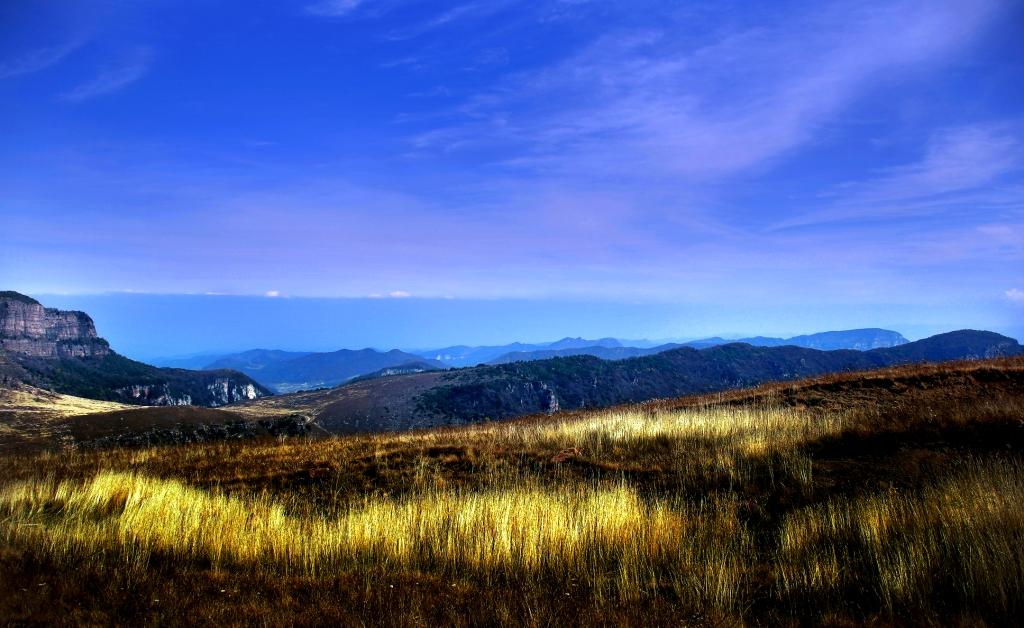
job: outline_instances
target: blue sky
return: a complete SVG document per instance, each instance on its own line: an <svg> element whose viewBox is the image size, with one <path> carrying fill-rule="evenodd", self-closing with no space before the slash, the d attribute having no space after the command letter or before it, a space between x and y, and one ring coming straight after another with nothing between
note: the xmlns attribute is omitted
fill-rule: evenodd
<svg viewBox="0 0 1024 628"><path fill-rule="evenodd" d="M0 286L67 302L105 295L103 312L134 294L194 295L164 302L170 317L202 328L202 315L234 303L242 317L248 297L287 298L326 317L328 299L404 301L389 306L414 321L443 310L453 330L397 329L390 344L371 304L354 308L348 322L364 331L315 340L297 326L280 345L431 345L458 332L483 342L573 334L570 305L580 312L575 327L617 336L693 336L708 333L784 333L884 324L914 332L979 326L1021 335L1024 306L1024 10L1020 2L942 0L923 2L611 2L576 0L421 2L390 0L283 2L13 2L0 7ZM504 303L514 314L500 325L480 318L479 301ZM163 353L203 350L201 328ZM122 321L104 332L130 343L131 323Z"/></svg>

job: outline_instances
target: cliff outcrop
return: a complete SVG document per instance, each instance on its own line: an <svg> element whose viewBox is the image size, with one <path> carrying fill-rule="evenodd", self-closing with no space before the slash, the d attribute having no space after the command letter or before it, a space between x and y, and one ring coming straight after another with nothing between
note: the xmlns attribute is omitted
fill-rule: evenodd
<svg viewBox="0 0 1024 628"><path fill-rule="evenodd" d="M261 397L271 392L244 374L228 369L205 371L160 368L129 359L114 352L106 341L98 336L93 320L86 313L46 308L33 298L14 292L0 292L0 384L21 382L52 391L83 397L141 405L171 406L192 405L214 407Z"/></svg>
<svg viewBox="0 0 1024 628"><path fill-rule="evenodd" d="M0 349L33 357L48 358L69 358L100 357L111 353L108 343L98 337L93 321L86 313L77 311L66 311L45 307L34 299L14 292L0 292Z"/></svg>

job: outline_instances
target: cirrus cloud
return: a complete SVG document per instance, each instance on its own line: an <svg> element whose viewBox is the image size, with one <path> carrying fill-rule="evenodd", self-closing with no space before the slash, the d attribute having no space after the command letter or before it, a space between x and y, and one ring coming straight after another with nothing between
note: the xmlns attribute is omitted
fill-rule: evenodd
<svg viewBox="0 0 1024 628"><path fill-rule="evenodd" d="M136 51L120 63L103 67L94 78L82 83L61 95L61 99L72 102L79 102L118 91L144 77L149 72L152 55L150 49L144 48Z"/></svg>

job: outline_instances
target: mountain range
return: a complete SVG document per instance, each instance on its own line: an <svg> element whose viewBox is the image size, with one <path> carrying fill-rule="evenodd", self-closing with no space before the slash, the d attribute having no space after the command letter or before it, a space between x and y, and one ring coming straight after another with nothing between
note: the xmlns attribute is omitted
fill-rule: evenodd
<svg viewBox="0 0 1024 628"><path fill-rule="evenodd" d="M93 399L116 401L141 405L188 405L219 406L243 400L253 400L271 392L243 373L227 369L196 371L156 367L121 356L111 349L108 342L98 336L92 319L86 313L46 308L34 299L15 292L0 292L0 383L19 382L55 392Z"/></svg>
<svg viewBox="0 0 1024 628"><path fill-rule="evenodd" d="M608 348L623 347L622 341L612 338L606 338L594 340L567 337L557 341L544 343L524 343L516 342L504 345L478 346L459 345L415 352L422 357L434 360L450 367L474 366L490 362L511 353L527 353L540 351L578 350L586 348Z"/></svg>
<svg viewBox="0 0 1024 628"><path fill-rule="evenodd" d="M622 403L726 390L838 372L865 370L908 363L988 358L1023 354L1024 350L1016 340L988 331L961 330L895 346L860 351L847 349L826 351L791 345L760 347L745 343L732 343L700 349L684 346L650 355L611 361L585 355L392 376L358 381L332 389L276 396L245 404L280 411L289 410L314 416L318 425L329 432L363 432L456 424L572 409L600 407Z"/></svg>
<svg viewBox="0 0 1024 628"><path fill-rule="evenodd" d="M474 347L457 346L422 352L418 355L431 358L451 367L475 366L481 364L503 364L522 361L529 361L577 355L589 355L609 360L614 360L651 355L682 347L703 348L731 343L744 343L756 346L783 346L790 345L824 350L845 349L865 350L897 346L909 342L900 333L890 330L869 328L826 332L782 338L760 336L731 340L715 337L684 342L655 344L644 341L628 341L611 338L588 340L581 338L565 338L556 342L535 344L512 343L507 345Z"/></svg>
<svg viewBox="0 0 1024 628"><path fill-rule="evenodd" d="M444 368L443 364L395 349L383 352L368 348L359 350L341 350L329 352L301 354L295 357L287 352L277 351L257 350L221 358L204 368L236 368L278 392L286 392L336 386L357 377L388 369L429 370Z"/></svg>
<svg viewBox="0 0 1024 628"><path fill-rule="evenodd" d="M244 373L274 392L285 393L332 387L360 378L442 369L447 368L443 363L399 350L382 351L368 348L357 350L344 349L328 352L306 352L260 349L228 354L199 354L188 356L156 359L163 366L184 365L199 369L232 369Z"/></svg>
<svg viewBox="0 0 1024 628"><path fill-rule="evenodd" d="M47 308L28 296L0 292L0 383L24 384L69 395L140 405L186 405L219 406L240 402L254 412L299 414L328 432L367 431L453 424L723 390L842 371L863 370L914 362L972 359L1017 355L1024 351L1016 340L987 331L961 330L909 343L897 333L878 329L851 330L785 338L751 338L749 342L726 342L719 338L650 347L630 347L611 337L598 340L568 338L539 347L520 343L489 347L452 347L432 355L451 361L490 356L491 364L452 369L444 361L397 350L382 352L370 349L312 353L261 349L214 358L203 371L163 368L131 360L114 352L98 334L88 314ZM273 384L280 392L321 387L316 390L269 396L272 391L259 382Z"/></svg>
<svg viewBox="0 0 1024 628"><path fill-rule="evenodd" d="M626 341L613 338L589 339L568 337L554 342L534 344L518 343L489 346L455 346L413 353L399 350L379 351L374 349L344 350L329 352L304 352L258 349L228 355L201 355L160 361L165 365L184 365L205 369L233 369L241 371L272 390L282 393L336 386L360 378L472 366L483 364L500 364L581 355L588 355L607 360L618 360L655 354L682 347L704 348L731 342L721 338L711 338L685 343L670 343L643 347L644 341ZM861 350L905 344L907 340L897 332L880 329L860 329L828 332L789 338L754 337L737 341L759 346L778 346L791 345L822 349L856 349Z"/></svg>

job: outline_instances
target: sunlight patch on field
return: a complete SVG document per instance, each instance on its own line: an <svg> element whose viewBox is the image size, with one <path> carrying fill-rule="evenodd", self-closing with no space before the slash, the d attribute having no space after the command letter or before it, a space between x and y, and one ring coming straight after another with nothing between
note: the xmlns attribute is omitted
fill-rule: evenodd
<svg viewBox="0 0 1024 628"><path fill-rule="evenodd" d="M0 388L0 411L15 413L31 413L44 418L59 418L94 413L120 410L136 407L115 402L95 400L55 393L24 385L13 388Z"/></svg>
<svg viewBox="0 0 1024 628"><path fill-rule="evenodd" d="M699 507L644 500L628 485L552 490L535 486L480 492L429 492L400 499L371 498L336 517L297 517L288 515L282 505L266 499L230 497L193 488L182 483L126 473L102 473L82 483L44 479L11 484L0 491L1 528L8 539L30 543L68 561L104 548L120 553L128 564L143 569L154 553L224 565L238 565L314 575L360 566L399 570L422 570L458 576L508 580L556 575L628 597L663 587L672 587L680 596L720 608L732 607L738 592L743 556L750 541L728 502Z"/></svg>
<svg viewBox="0 0 1024 628"><path fill-rule="evenodd" d="M1018 464L1007 462L978 462L965 466L958 474L910 494L899 491L853 499L835 499L821 506L804 509L788 516L780 533L777 577L784 591L791 596L811 596L840 600L851 591L873 590L888 610L927 608L938 595L958 607L983 607L1011 615L1022 610L1019 593L1024 589L1024 472Z"/></svg>
<svg viewBox="0 0 1024 628"><path fill-rule="evenodd" d="M646 412L634 410L614 411L598 414L590 418L538 425L517 432L525 442L565 447L572 446L599 454L618 448L629 449L660 441L702 442L723 445L746 454L761 454L786 449L839 432L847 425L839 416L817 416L791 409L764 405Z"/></svg>
<svg viewBox="0 0 1024 628"><path fill-rule="evenodd" d="M1019 459L1019 396L997 390L981 399L952 404L944 394L885 410L782 405L779 397L763 396L750 403L682 407L656 404L421 431L312 439L257 440L87 452L50 452L7 465L11 478L0 484L0 535L11 549L72 573L121 573L143 580L171 565L176 573L204 570L284 582L291 576L324 582L342 573L363 579L368 591L391 575L443 583L441 592L464 587L489 607L499 605L505 590L611 608L624 603L648 605L670 600L696 622L749 617L770 624L782 617L816 623L836 618L881 619L899 624L963 617L1000 624L1023 613L1024 569L1024 475Z"/></svg>

